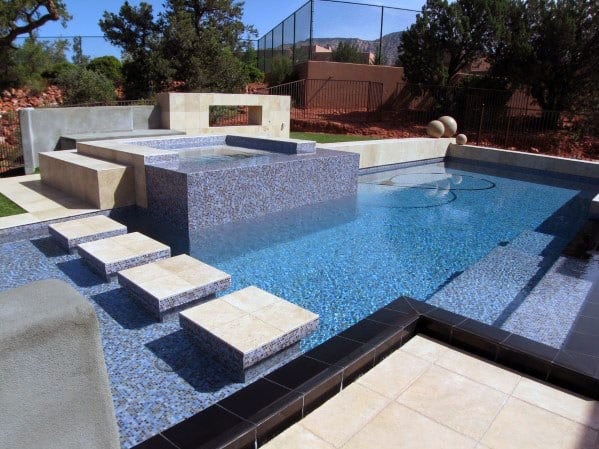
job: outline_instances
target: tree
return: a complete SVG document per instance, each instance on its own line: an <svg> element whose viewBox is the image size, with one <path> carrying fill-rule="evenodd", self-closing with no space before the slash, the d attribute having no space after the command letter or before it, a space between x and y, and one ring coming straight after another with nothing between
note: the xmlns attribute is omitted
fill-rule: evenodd
<svg viewBox="0 0 599 449"><path fill-rule="evenodd" d="M458 0L450 4L445 0L428 0L412 26L401 35L397 65L403 66L405 76L409 82L431 85L446 85L461 71L471 63L492 53L498 42L502 39L506 32L504 21L508 8L509 0Z"/></svg>
<svg viewBox="0 0 599 449"><path fill-rule="evenodd" d="M332 53L331 59L336 62L355 63L360 63L361 61L360 52L358 47L354 44L347 42L340 41L336 48Z"/></svg>
<svg viewBox="0 0 599 449"><path fill-rule="evenodd" d="M12 47L15 40L18 36L25 34L33 35L34 31L50 21L62 21L64 25L70 18L63 0L11 0L9 1L3 1L0 5L0 50Z"/></svg>
<svg viewBox="0 0 599 449"><path fill-rule="evenodd" d="M84 55L82 45L82 36L75 36L73 39L73 62L74 64L83 66L87 64L90 60L89 56Z"/></svg>
<svg viewBox="0 0 599 449"><path fill-rule="evenodd" d="M93 59L87 64L86 68L95 72L103 75L110 80L116 85L122 83L122 64L119 59L113 56L101 56Z"/></svg>
<svg viewBox="0 0 599 449"><path fill-rule="evenodd" d="M498 48L493 60L492 73L509 81L512 86L526 87L544 110L559 111L575 108L587 108L595 111L599 106L599 76L597 71L599 67L599 17L595 0L532 0L514 3L509 18L510 33L507 38Z"/></svg>
<svg viewBox="0 0 599 449"><path fill-rule="evenodd" d="M172 70L167 60L162 57L161 44L161 27L154 17L152 5L142 1L138 6L132 6L126 1L121 7L118 14L104 12L103 18L99 21L99 25L106 37L112 44L121 48L123 52L124 62L122 69L124 79L123 84L126 97L130 99L148 98L154 93L164 87L169 81Z"/></svg>
<svg viewBox="0 0 599 449"><path fill-rule="evenodd" d="M254 30L250 27L246 27L241 20L243 3L231 0L166 0L165 11L161 16L164 32L163 52L171 57L176 79L183 82L186 90L200 90L232 92L240 91L248 80L248 74L243 64L236 55L241 45L241 35Z"/></svg>
<svg viewBox="0 0 599 449"><path fill-rule="evenodd" d="M39 52L40 48L33 45L36 30L48 22L61 20L65 24L70 17L62 0L13 0L0 2L0 87L15 86L24 83L36 88L41 87L41 71L29 73L22 71L18 60L22 60L26 53ZM24 52L14 45L16 39L23 34L29 34L29 42L25 42L23 46L28 45ZM38 63L38 68L44 64Z"/></svg>

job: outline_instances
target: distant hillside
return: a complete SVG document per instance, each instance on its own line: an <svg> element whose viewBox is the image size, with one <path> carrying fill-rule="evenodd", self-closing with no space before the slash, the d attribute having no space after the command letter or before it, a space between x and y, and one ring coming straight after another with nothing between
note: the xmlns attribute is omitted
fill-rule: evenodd
<svg viewBox="0 0 599 449"><path fill-rule="evenodd" d="M349 43L356 46L360 51L365 52L369 51L375 54L378 52L378 40L364 40L357 38L343 38L334 37L330 38L313 38L313 43L317 45L324 46L328 45L334 50L340 42ZM397 58L397 49L400 43L400 39L402 32L395 32L382 36L382 48L383 62L388 65L395 65ZM307 40L306 42L298 43L299 44L307 44Z"/></svg>

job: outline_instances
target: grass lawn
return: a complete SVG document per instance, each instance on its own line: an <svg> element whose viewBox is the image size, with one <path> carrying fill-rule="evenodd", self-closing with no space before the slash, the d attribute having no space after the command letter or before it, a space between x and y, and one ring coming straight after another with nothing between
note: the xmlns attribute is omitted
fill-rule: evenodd
<svg viewBox="0 0 599 449"><path fill-rule="evenodd" d="M369 140L380 139L380 137L365 136L357 135L330 134L322 133L299 132L290 132L290 138L295 139L310 140L315 141L318 143L330 143L339 142L356 141Z"/></svg>
<svg viewBox="0 0 599 449"><path fill-rule="evenodd" d="M26 211L6 197L0 193L0 217L15 215L26 212Z"/></svg>

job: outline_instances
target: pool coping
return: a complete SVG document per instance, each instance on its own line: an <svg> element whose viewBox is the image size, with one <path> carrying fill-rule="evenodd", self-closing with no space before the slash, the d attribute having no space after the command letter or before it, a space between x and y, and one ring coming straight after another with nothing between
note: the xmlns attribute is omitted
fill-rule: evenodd
<svg viewBox="0 0 599 449"><path fill-rule="evenodd" d="M134 449L253 448L260 446L315 409L373 367L417 334L428 336L499 365L548 383L599 401L599 358L592 365L584 355L551 347L483 323L407 297L400 297L342 332L233 394L162 432L135 446Z"/></svg>

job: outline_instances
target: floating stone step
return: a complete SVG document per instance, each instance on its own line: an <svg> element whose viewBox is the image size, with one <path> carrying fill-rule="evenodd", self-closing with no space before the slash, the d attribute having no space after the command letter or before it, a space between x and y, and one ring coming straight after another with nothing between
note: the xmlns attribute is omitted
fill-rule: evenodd
<svg viewBox="0 0 599 449"><path fill-rule="evenodd" d="M251 286L222 297L208 301L179 313L181 327L192 336L198 345L229 369L241 381L246 382L285 361L298 353L300 339L310 334L317 328L319 320L318 315L253 286Z"/></svg>
<svg viewBox="0 0 599 449"><path fill-rule="evenodd" d="M51 224L48 228L50 235L62 246L71 253L75 248L79 244L124 234L128 233L126 226L103 215L97 215L89 217Z"/></svg>
<svg viewBox="0 0 599 449"><path fill-rule="evenodd" d="M78 251L81 256L90 266L95 271L106 278L108 280L119 271L120 271L157 260L170 257L170 247L167 246L138 232L134 232L85 243L81 244L77 247Z"/></svg>
<svg viewBox="0 0 599 449"><path fill-rule="evenodd" d="M127 269L117 273L119 283L130 291L135 298L155 316L161 320L167 315L203 300L207 297L230 287L232 279L230 275L187 255L183 254L178 256Z"/></svg>

